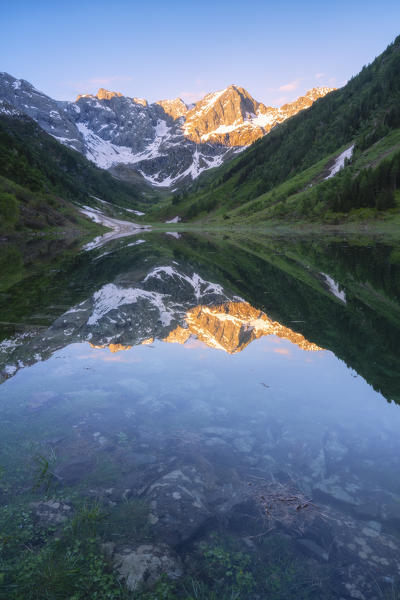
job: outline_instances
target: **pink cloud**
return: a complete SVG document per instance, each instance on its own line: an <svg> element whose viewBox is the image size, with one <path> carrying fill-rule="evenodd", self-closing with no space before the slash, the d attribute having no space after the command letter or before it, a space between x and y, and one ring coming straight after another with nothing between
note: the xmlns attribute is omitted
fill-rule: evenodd
<svg viewBox="0 0 400 600"><path fill-rule="evenodd" d="M278 88L279 91L291 91L295 90L298 86L299 84L299 80L295 80L293 81L283 85Z"/></svg>

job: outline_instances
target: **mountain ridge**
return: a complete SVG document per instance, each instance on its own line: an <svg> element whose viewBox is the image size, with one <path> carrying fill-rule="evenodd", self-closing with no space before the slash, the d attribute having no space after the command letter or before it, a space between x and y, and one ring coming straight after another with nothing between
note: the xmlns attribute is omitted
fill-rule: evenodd
<svg viewBox="0 0 400 600"><path fill-rule="evenodd" d="M400 179L398 173L400 159L400 35L388 48L343 87L328 94L311 105L308 110L298 112L253 144L231 162L200 178L183 194L175 193L169 206L153 211L152 218L162 220L178 214L183 220L206 220L208 224L232 218L229 225L253 226L267 222L316 222L341 223L355 209L357 219L375 219L382 216L396 219L396 207L400 205Z"/></svg>
<svg viewBox="0 0 400 600"><path fill-rule="evenodd" d="M182 99L160 100L150 104L144 98L130 98L118 92L100 88L96 94L79 94L75 102L56 101L36 89L28 81L16 79L5 73L0 73L0 97L35 120L42 128L61 143L78 151L101 168L110 170L116 177L125 178L134 173L152 187L170 188L195 179L204 171L222 164L298 110L306 108L307 101L296 100L287 111L265 106L253 99L245 89L234 85L218 92L210 93L192 107L186 105ZM329 92L329 88L319 94Z"/></svg>

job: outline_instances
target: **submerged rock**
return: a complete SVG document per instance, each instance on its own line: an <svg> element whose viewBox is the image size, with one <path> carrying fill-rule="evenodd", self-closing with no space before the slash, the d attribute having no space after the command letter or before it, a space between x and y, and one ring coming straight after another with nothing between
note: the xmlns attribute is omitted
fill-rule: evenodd
<svg viewBox="0 0 400 600"><path fill-rule="evenodd" d="M57 526L63 524L72 513L71 506L62 502L52 500L47 501L31 502L29 507L32 509L33 513L43 527Z"/></svg>
<svg viewBox="0 0 400 600"><path fill-rule="evenodd" d="M117 550L113 557L113 566L130 591L134 591L141 587L150 587L156 583L162 575L166 575L169 579L176 579L182 576L183 571L180 559L167 545L163 544L149 545L142 545L136 548L126 547ZM108 553L111 548L107 548Z"/></svg>
<svg viewBox="0 0 400 600"><path fill-rule="evenodd" d="M210 518L211 514L207 506L205 494L206 490L206 483L201 473L192 466L186 466L181 469L176 469L163 476L150 486L146 494L146 498L150 503L153 521L157 537L173 545L186 541Z"/></svg>
<svg viewBox="0 0 400 600"><path fill-rule="evenodd" d="M234 445L236 449L240 452L245 453L249 453L253 450L254 443L251 438L247 437L240 437L234 440Z"/></svg>
<svg viewBox="0 0 400 600"><path fill-rule="evenodd" d="M198 457L198 465L185 465L176 468L163 475L150 485L145 494L145 498L149 502L150 510L149 521L152 526L153 533L157 538L170 545L175 546L187 542L205 526L209 520L228 513L232 508L242 500L243 492L243 487L235 472L230 473L224 482L218 480L211 464L203 457Z"/></svg>

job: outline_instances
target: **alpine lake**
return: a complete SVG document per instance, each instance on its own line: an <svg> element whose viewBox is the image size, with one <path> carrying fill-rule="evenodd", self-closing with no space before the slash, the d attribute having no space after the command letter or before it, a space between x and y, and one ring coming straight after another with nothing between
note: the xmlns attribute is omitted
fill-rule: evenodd
<svg viewBox="0 0 400 600"><path fill-rule="evenodd" d="M396 600L400 595L400 243L383 237L318 235L292 237L140 232L134 236L79 248L56 240L2 246L0 257L0 598L6 600L67 600L139 599Z"/></svg>

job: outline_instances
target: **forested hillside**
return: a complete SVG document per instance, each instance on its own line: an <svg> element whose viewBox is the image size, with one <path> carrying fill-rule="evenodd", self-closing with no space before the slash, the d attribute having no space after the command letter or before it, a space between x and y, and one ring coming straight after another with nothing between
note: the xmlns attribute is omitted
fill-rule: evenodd
<svg viewBox="0 0 400 600"><path fill-rule="evenodd" d="M396 191L400 184L398 175L400 160L400 134L400 35L373 63L367 66L344 87L329 94L276 128L233 161L199 179L188 192L175 195L160 216L178 214L190 220L200 218L231 218L243 221L257 215L257 219L290 218L320 218L327 213L346 213L355 208L370 207L377 210L385 210L396 206ZM330 169L341 152L354 145L350 167L328 179Z"/></svg>
<svg viewBox="0 0 400 600"><path fill-rule="evenodd" d="M109 173L96 167L77 152L62 145L45 132L31 119L3 105L0 115L0 232L8 232L12 230L41 230L51 227L74 225L80 217L70 202L86 204L91 202L91 196L97 196L115 205L134 208L143 206L141 190L133 185L117 180Z"/></svg>

